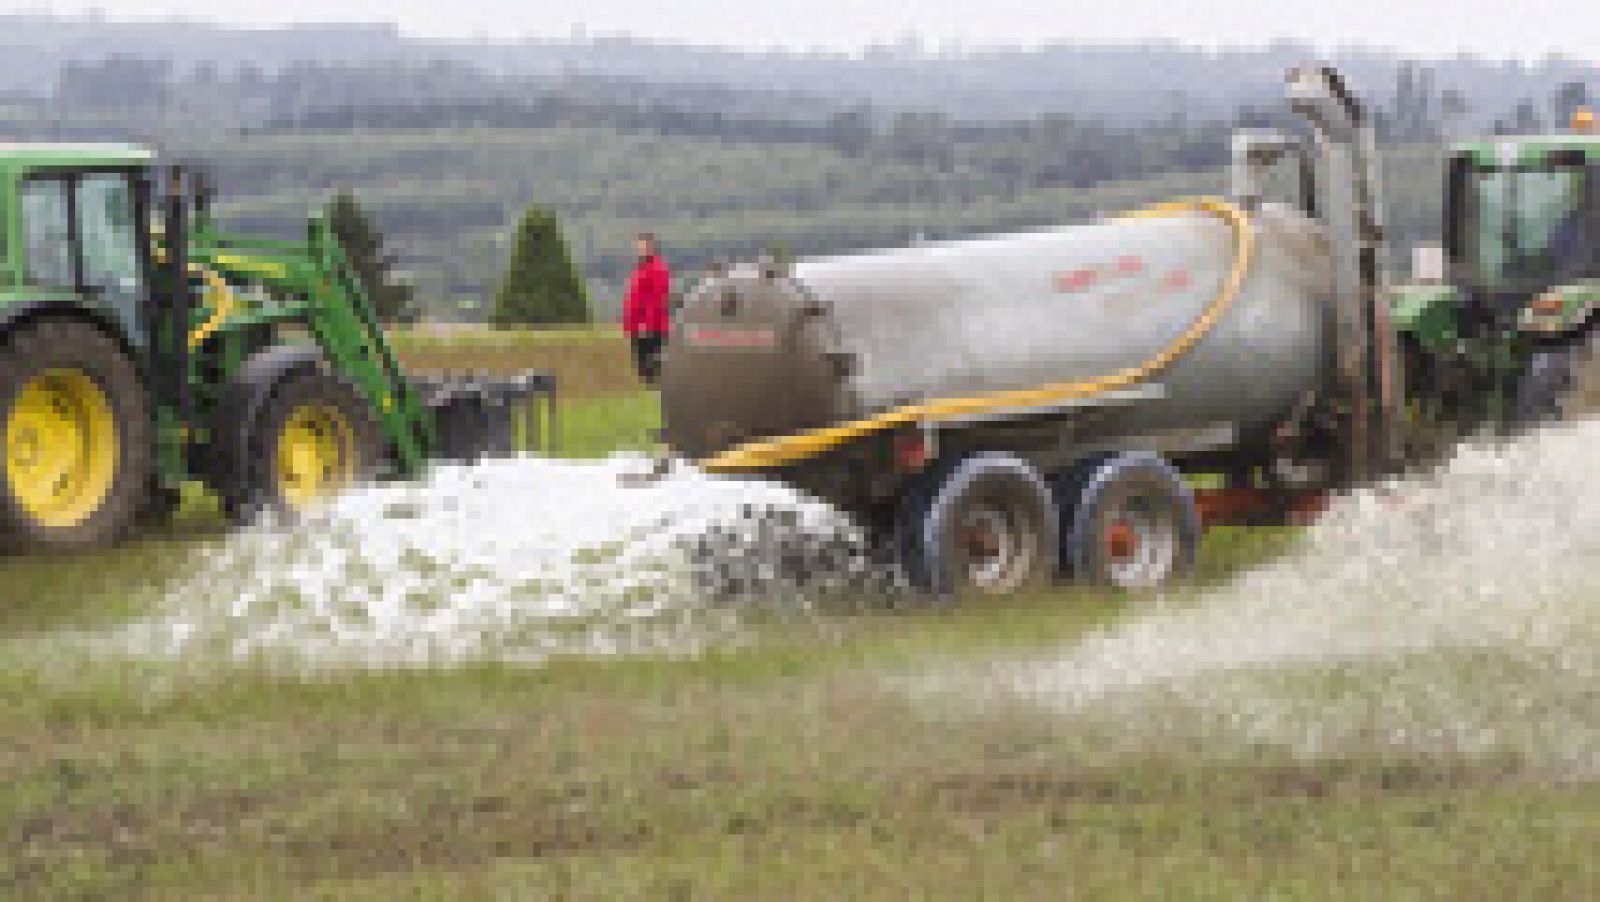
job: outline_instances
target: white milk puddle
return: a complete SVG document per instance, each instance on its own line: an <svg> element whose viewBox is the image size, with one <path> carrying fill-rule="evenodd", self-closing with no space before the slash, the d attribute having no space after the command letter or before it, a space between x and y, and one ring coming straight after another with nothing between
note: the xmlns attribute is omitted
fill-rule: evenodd
<svg viewBox="0 0 1600 902"><path fill-rule="evenodd" d="M1050 660L1000 665L981 675L933 675L918 687L1009 694L1086 723L1113 724L1120 739L1138 748L1218 731L1247 743L1264 743L1313 758L1389 750L1445 754L1523 756L1565 773L1600 774L1600 421L1544 431L1509 444L1469 444L1444 471L1344 499L1310 531L1303 550L1212 592L1108 627Z"/></svg>
<svg viewBox="0 0 1600 902"><path fill-rule="evenodd" d="M731 586L801 605L809 590L855 578L866 571L856 530L832 509L778 485L717 479L685 469L646 487L622 487L617 476L642 469L641 461L620 459L602 463L521 460L439 469L423 482L375 487L351 494L292 531L265 527L243 531L204 556L196 573L172 591L162 617L133 626L124 635L135 653L146 656L280 659L310 665L404 666L471 661L529 661L557 653L604 654L638 651L691 653L711 642L729 641L738 633L737 603L718 603L719 590ZM708 535L714 547L709 555L694 550Z"/></svg>

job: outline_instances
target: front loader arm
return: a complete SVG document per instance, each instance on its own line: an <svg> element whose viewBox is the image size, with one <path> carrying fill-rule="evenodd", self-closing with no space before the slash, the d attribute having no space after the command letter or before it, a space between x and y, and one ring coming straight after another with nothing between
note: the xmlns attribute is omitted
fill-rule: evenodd
<svg viewBox="0 0 1600 902"><path fill-rule="evenodd" d="M380 424L396 456L400 475L411 476L421 469L435 446L432 418L400 366L367 299L366 292L324 217L311 218L305 243L272 241L225 234L208 228L198 229L191 238L189 254L196 273L205 282L207 303L190 333L191 344L197 349L219 336L266 324L293 323L303 325L337 371L353 381L372 403ZM259 290L242 293L240 286Z"/></svg>

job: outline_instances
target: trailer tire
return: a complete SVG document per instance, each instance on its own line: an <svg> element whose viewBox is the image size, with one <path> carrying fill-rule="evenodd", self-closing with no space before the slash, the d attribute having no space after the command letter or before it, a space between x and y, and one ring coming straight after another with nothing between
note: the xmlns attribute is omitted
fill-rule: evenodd
<svg viewBox="0 0 1600 902"><path fill-rule="evenodd" d="M254 416L237 428L243 429L234 446L242 449L243 459L233 463L234 482L222 489L226 509L237 521L249 521L267 510L293 517L304 513L342 491L374 477L381 469L385 452L381 429L371 405L356 387L321 364L291 370L268 389Z"/></svg>
<svg viewBox="0 0 1600 902"><path fill-rule="evenodd" d="M1076 469L1057 481L1062 516L1062 570L1084 584L1132 590L1156 589L1189 574L1194 569L1202 527L1193 495L1178 471L1160 456L1150 452L1129 452L1093 461Z"/></svg>
<svg viewBox="0 0 1600 902"><path fill-rule="evenodd" d="M905 499L897 543L905 576L915 589L941 598L969 593L996 596L1046 584L1053 578L1059 516L1047 482L1032 465L1012 455L992 452L971 455L946 468L931 471Z"/></svg>
<svg viewBox="0 0 1600 902"><path fill-rule="evenodd" d="M24 326L0 343L0 547L29 551L60 552L107 546L123 536L137 518L152 467L151 415L148 395L136 367L114 339L89 322L51 318Z"/></svg>

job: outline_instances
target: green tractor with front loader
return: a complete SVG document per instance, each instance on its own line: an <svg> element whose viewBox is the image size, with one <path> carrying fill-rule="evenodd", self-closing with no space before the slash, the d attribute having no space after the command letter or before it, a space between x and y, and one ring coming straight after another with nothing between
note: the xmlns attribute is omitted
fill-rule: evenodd
<svg viewBox="0 0 1600 902"><path fill-rule="evenodd" d="M303 241L271 241L230 235L217 228L210 214L209 187L199 171L159 164L153 151L132 145L0 145L0 549L62 552L112 543L141 521L171 511L184 483L204 482L239 519L270 509L300 513L359 480L414 477L433 459L468 460L511 453L512 420L522 399L541 388L536 376L501 380L419 380L403 372L353 271L325 219L312 217Z"/></svg>

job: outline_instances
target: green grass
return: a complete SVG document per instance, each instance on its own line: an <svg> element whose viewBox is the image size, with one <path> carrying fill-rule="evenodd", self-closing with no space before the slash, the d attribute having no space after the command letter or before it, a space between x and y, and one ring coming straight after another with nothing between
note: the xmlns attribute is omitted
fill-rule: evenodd
<svg viewBox="0 0 1600 902"><path fill-rule="evenodd" d="M478 350L536 348L559 344L594 342L622 342L625 336L617 327L603 325L581 325L566 327L542 327L538 329L495 329L471 327L449 329L410 328L393 331L389 336L395 348L402 352L460 348Z"/></svg>
<svg viewBox="0 0 1600 902"><path fill-rule="evenodd" d="M1150 724L1066 718L1001 700L978 676L986 662L1044 655L1136 614L1146 601L1067 589L1009 601L891 609L841 601L758 625L755 643L683 660L562 658L534 668L497 665L298 676L240 665L216 671L64 652L41 663L37 649L62 631L138 617L167 581L191 571L219 527L198 496L180 523L137 543L91 556L0 560L0 898L801 898L1419 898L1591 898L1600 892L1600 787L1516 762L1373 754L1308 760L1242 742L1145 744L1129 754L1125 736ZM568 404L563 452L593 454L645 440L656 422L650 395ZM1292 531L1226 530L1207 537L1201 579L1212 582L1281 553L1295 541ZM905 675L965 673L966 701L920 699L895 688Z"/></svg>
<svg viewBox="0 0 1600 902"><path fill-rule="evenodd" d="M659 405L656 395L651 392L635 392L607 397L572 400L560 406L556 456L567 458L590 458L605 457L619 450L650 451L658 444L656 434L661 425Z"/></svg>
<svg viewBox="0 0 1600 902"><path fill-rule="evenodd" d="M243 671L220 683L125 679L107 661L85 667L66 688L10 672L0 677L0 895L44 898L158 896L349 898L1042 898L1582 898L1600 886L1591 849L1600 836L1595 786L1563 786L1510 766L1383 758L1305 762L1242 747L1203 760L1155 747L1135 760L1098 751L1101 734L1005 705L943 712L886 690L876 675L1030 651L1123 615L1126 602L1068 594L976 607L843 617L836 629L692 660L566 661L542 668L474 667L444 672L367 673L303 680Z"/></svg>

